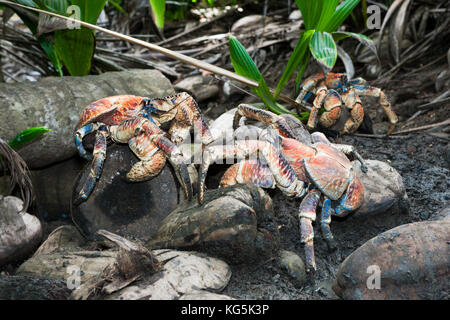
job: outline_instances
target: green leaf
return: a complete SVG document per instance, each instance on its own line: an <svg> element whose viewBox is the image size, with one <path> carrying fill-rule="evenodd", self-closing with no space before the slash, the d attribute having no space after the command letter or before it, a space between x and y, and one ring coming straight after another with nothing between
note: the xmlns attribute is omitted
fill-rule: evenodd
<svg viewBox="0 0 450 320"><path fill-rule="evenodd" d="M306 53L301 61L299 65L299 68L297 73L296 82L296 94L298 95L300 91L300 87L302 80L302 76L307 66L310 59L311 55L310 51L306 51Z"/></svg>
<svg viewBox="0 0 450 320"><path fill-rule="evenodd" d="M296 3L300 10L301 11L306 30L310 30L315 28L320 18L322 12L323 0L296 0ZM329 0L324 0L327 1Z"/></svg>
<svg viewBox="0 0 450 320"><path fill-rule="evenodd" d="M85 22L87 22L91 24L96 24L99 16L101 12L104 8L107 0L71 0L71 5L75 5L80 7L81 15L80 19Z"/></svg>
<svg viewBox="0 0 450 320"><path fill-rule="evenodd" d="M327 69L331 70L336 62L337 56L337 50L336 45L331 34L326 32L316 31L312 37L309 44L311 53L316 60Z"/></svg>
<svg viewBox="0 0 450 320"><path fill-rule="evenodd" d="M81 76L88 75L90 71L94 52L94 36L92 31L85 28L69 30L59 30L55 32L55 49L58 56L62 61L71 76Z"/></svg>
<svg viewBox="0 0 450 320"><path fill-rule="evenodd" d="M308 30L303 33L298 42L293 52L290 57L285 69L278 83L275 93L275 97L278 97L284 87L292 75L297 69L302 62L305 61L305 55L307 51L309 43L311 38L314 33L314 30Z"/></svg>
<svg viewBox="0 0 450 320"><path fill-rule="evenodd" d="M115 8L115 9L124 14L127 15L126 11L123 8L119 3L114 0L108 0L108 3Z"/></svg>
<svg viewBox="0 0 450 320"><path fill-rule="evenodd" d="M332 18L338 4L339 4L339 0L323 0L323 5L322 10L319 21L318 20L317 25L315 29L321 31L325 31L324 29Z"/></svg>
<svg viewBox="0 0 450 320"><path fill-rule="evenodd" d="M328 32L332 32L336 31L339 27L345 20L350 14L359 2L361 0L345 0L339 5L324 30Z"/></svg>
<svg viewBox="0 0 450 320"><path fill-rule="evenodd" d="M357 40L364 45L368 47L371 51L375 53L376 56L378 56L376 46L372 39L369 37L365 35L357 33L349 32L338 31L333 33L333 38L336 42L337 41L346 37L351 37Z"/></svg>
<svg viewBox="0 0 450 320"><path fill-rule="evenodd" d="M8 142L8 144L12 149L17 150L24 146L26 144L39 137L47 132L51 131L50 129L43 127L34 127L32 128L26 129L22 131L14 138Z"/></svg>
<svg viewBox="0 0 450 320"><path fill-rule="evenodd" d="M237 74L241 75L255 81L259 82L262 76L257 67L243 45L234 37L230 35L229 42L230 56L233 67Z"/></svg>
<svg viewBox="0 0 450 320"><path fill-rule="evenodd" d="M37 38L38 41L40 45L47 55L52 63L55 69L61 77L63 76L62 65L62 63L58 56L52 43L51 43L47 40L45 35L41 35L41 36Z"/></svg>
<svg viewBox="0 0 450 320"><path fill-rule="evenodd" d="M159 29L163 29L164 25L165 7L165 0L149 0L151 7L154 20L154 21L156 25Z"/></svg>

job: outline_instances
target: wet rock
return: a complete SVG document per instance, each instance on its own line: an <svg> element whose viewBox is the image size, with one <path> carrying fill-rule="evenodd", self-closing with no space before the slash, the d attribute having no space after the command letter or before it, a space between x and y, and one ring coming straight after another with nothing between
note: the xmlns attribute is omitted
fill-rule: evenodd
<svg viewBox="0 0 450 320"><path fill-rule="evenodd" d="M289 16L289 20L293 21L300 20L302 19L302 15L300 11L301 10L293 10L290 14Z"/></svg>
<svg viewBox="0 0 450 320"><path fill-rule="evenodd" d="M102 174L89 198L78 206L72 208L72 218L75 224L85 236L92 238L98 229L104 229L122 236L147 240L154 234L161 224L162 220L176 207L184 195L179 188L177 180L171 165L167 164L160 174L150 180L136 183L129 183L122 178L138 159L130 150L127 145L114 144L108 147L106 159L103 168ZM90 163L85 168L80 174L79 178L75 185L73 195L78 194L84 180L90 170Z"/></svg>
<svg viewBox="0 0 450 320"><path fill-rule="evenodd" d="M67 288L67 284L65 281L59 280L40 279L21 276L0 276L0 300L68 300L72 291Z"/></svg>
<svg viewBox="0 0 450 320"><path fill-rule="evenodd" d="M80 171L85 166L86 162L76 155L70 159L51 166L41 170L33 170L31 175L36 197L35 203L36 207L36 215L47 221L62 219L67 219L70 215L70 207L72 190L74 182Z"/></svg>
<svg viewBox="0 0 450 320"><path fill-rule="evenodd" d="M164 265L163 270L151 277L130 285L125 288L106 297L106 300L116 299L125 300L147 299L152 300L170 300L179 299L182 295L203 290L218 292L222 291L228 283L231 277L231 271L228 265L221 260L193 252L186 252L170 250L155 250L153 253L159 261L167 261Z"/></svg>
<svg viewBox="0 0 450 320"><path fill-rule="evenodd" d="M338 295L345 299L449 299L450 289L449 276L450 262L448 253L450 222L446 221L408 223L385 232L371 239L346 258L340 267L333 288ZM378 270L380 276L377 282L377 275Z"/></svg>
<svg viewBox="0 0 450 320"><path fill-rule="evenodd" d="M199 103L214 97L218 95L220 91L218 85L216 85L213 77L209 76L203 76L199 75L197 76L187 77L173 86L177 92L187 92L193 96L195 100Z"/></svg>
<svg viewBox="0 0 450 320"><path fill-rule="evenodd" d="M305 266L303 260L295 253L291 251L285 250L280 250L279 255L279 263L281 268L286 271L291 278L293 283L297 286L302 286L305 282L307 278Z"/></svg>
<svg viewBox="0 0 450 320"><path fill-rule="evenodd" d="M179 300L235 300L235 299L226 295L214 293L203 290L196 290L183 295L181 297Z"/></svg>
<svg viewBox="0 0 450 320"><path fill-rule="evenodd" d="M68 225L64 225L55 229L48 237L40 246L36 252L34 253L34 257L45 254L50 254L57 251L75 251L80 250L83 246L87 244L86 240L79 232L74 226Z"/></svg>
<svg viewBox="0 0 450 320"><path fill-rule="evenodd" d="M170 248L180 248L204 252L221 258L230 263L250 263L267 259L275 255L279 247L279 236L278 229L273 219L273 210L271 198L260 188L248 185L237 185L228 188L209 190L205 193L205 201L200 207L196 201L182 203L162 221L160 228L146 245L149 249Z"/></svg>
<svg viewBox="0 0 450 320"><path fill-rule="evenodd" d="M360 217L373 216L382 213L389 213L389 215L394 215L400 213L409 213L409 202L403 180L399 173L391 166L384 162L376 160L364 160L368 168L368 173L362 173L359 161L353 161L352 164L357 176L361 181L364 187L364 202L360 208L349 216L355 218Z"/></svg>
<svg viewBox="0 0 450 320"><path fill-rule="evenodd" d="M0 112L2 116L2 124L0 128L0 136L7 141L15 136L19 132L24 129L37 126L44 126L53 130L39 139L21 149L19 153L31 169L40 168L69 158L77 154L73 138L73 131L78 120L81 112L90 102L109 96L123 94L131 94L152 97L161 97L175 93L174 92L169 80L156 70L139 70L135 71L113 72L83 77L46 77L36 82L24 82L11 84L7 83L0 83Z"/></svg>
<svg viewBox="0 0 450 320"><path fill-rule="evenodd" d="M33 252L41 241L42 235L42 227L40 221L36 217L25 212L21 212L23 206L23 202L21 199L11 196L4 197L0 195L0 266L25 258Z"/></svg>

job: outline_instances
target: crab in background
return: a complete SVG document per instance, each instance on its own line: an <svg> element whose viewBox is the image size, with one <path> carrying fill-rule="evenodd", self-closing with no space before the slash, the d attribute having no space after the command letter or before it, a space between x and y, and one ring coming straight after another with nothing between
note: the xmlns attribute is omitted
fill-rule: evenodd
<svg viewBox="0 0 450 320"><path fill-rule="evenodd" d="M128 143L130 148L140 160L130 170L126 175L126 179L133 182L145 181L157 175L163 168L167 159L173 167L187 199L192 199L192 187L186 163L187 162L178 146L189 133L191 127L195 126L201 134L202 144L209 144L213 139L196 102L189 94L183 92L175 95L152 99L144 97L129 95L113 96L101 99L90 104L82 112L79 121L75 129L75 143L81 157L93 162L90 173L74 203L80 203L88 198L101 174L103 163L105 159L108 138L117 143ZM95 142L92 155L87 152L83 145L83 137L91 133L95 133ZM167 133L161 129L159 125L170 122L170 127Z"/></svg>
<svg viewBox="0 0 450 320"><path fill-rule="evenodd" d="M364 118L364 111L360 96L370 96L379 98L379 101L390 123L390 127L387 133L388 135L392 133L398 120L397 116L393 111L389 102L385 94L381 89L366 85L366 80L359 78L349 80L345 74L341 73L330 73L326 74L320 73L308 77L302 84L300 93L295 101L301 104L308 99L313 94L315 97L307 124L307 128L311 130L316 127L318 121L323 128L330 128L338 121L342 114L342 109L344 106L350 110L350 117L346 121L343 128L340 131L341 134L354 133L361 125ZM325 110L319 117L319 111L323 105Z"/></svg>
<svg viewBox="0 0 450 320"><path fill-rule="evenodd" d="M362 172L368 172L364 162L353 146L334 144L330 143L322 133L316 132L311 135L313 144L309 145L297 140L295 135L283 117L248 105L240 104L236 110L233 126L236 130L241 117L252 118L272 127L275 133L264 140L236 140L233 145L209 145L204 149L203 160L199 173L198 199L200 204L204 202L204 188L206 176L210 164L228 158L237 158L242 160L227 169L220 182L220 188L237 184L250 184L265 188L278 188L287 196L302 198L299 209L301 240L305 246L306 263L309 270L316 270L313 241L314 235L312 223L316 218L316 211L320 202L322 207L320 220L322 233L330 249L334 249L336 244L330 229L331 215L343 217L362 206L364 198L364 187L353 170L351 162L346 156L351 154L361 162ZM246 159L256 154L258 157Z"/></svg>

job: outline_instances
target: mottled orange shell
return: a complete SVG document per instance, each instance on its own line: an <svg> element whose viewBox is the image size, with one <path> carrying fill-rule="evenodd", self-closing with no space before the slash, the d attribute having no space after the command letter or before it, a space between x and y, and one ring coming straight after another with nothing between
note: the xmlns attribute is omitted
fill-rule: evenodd
<svg viewBox="0 0 450 320"><path fill-rule="evenodd" d="M139 110L143 98L138 96L128 95L120 95L118 96L113 96L101 99L94 102L87 106L83 111L75 130L79 129L87 124L101 120L104 124L111 125L118 124L125 119L134 118Z"/></svg>
<svg viewBox="0 0 450 320"><path fill-rule="evenodd" d="M351 176L351 162L342 153L335 149L333 147L323 143L318 143L314 146L318 152L316 156L304 160L306 171L309 177L319 189L324 194L332 200L337 200L342 197L342 196L347 189Z"/></svg>

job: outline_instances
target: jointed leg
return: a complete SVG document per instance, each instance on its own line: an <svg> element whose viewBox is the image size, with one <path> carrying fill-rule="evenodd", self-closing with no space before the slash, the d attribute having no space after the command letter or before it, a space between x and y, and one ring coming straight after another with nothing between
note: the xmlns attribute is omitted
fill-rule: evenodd
<svg viewBox="0 0 450 320"><path fill-rule="evenodd" d="M308 193L302 201L299 208L300 229L301 233L301 240L305 247L306 264L309 271L311 269L316 270L316 267L314 253L314 246L313 242L314 238L314 233L312 223L316 218L316 210L320 196L320 191L314 189L308 192Z"/></svg>
<svg viewBox="0 0 450 320"><path fill-rule="evenodd" d="M301 90L299 95L296 99L297 103L301 104L308 98L306 98L308 93L314 91L314 89L319 82L326 79L326 74L322 73L318 73L309 77L303 82L301 86Z"/></svg>
<svg viewBox="0 0 450 320"><path fill-rule="evenodd" d="M90 171L88 176L77 198L75 199L74 204L76 205L88 198L94 188L96 182L100 177L102 171L103 163L106 157L106 148L107 144L106 140L108 135L108 132L106 126L102 125L97 129L96 138L93 153L93 158Z"/></svg>
<svg viewBox="0 0 450 320"><path fill-rule="evenodd" d="M77 130L75 133L75 144L77 149L78 149L80 156L89 161L91 161L93 157L91 154L88 154L83 145L82 141L83 139L87 134L95 132L102 124L100 123L90 123Z"/></svg>
<svg viewBox="0 0 450 320"><path fill-rule="evenodd" d="M339 95L335 90L332 89L328 91L323 103L325 111L320 117L319 120L320 123L323 127L328 128L334 125L339 118L341 114L341 105L342 107L341 99Z"/></svg>
<svg viewBox="0 0 450 320"><path fill-rule="evenodd" d="M351 133L356 131L359 127L363 121L364 117L364 111L359 97L356 93L355 89L351 88L346 92L342 93L341 96L342 100L348 109L350 109L350 118L346 122L341 132L343 134Z"/></svg>
<svg viewBox="0 0 450 320"><path fill-rule="evenodd" d="M321 228L323 236L325 239L330 250L334 250L336 247L336 243L331 232L330 226L331 220L331 215L333 214L333 210L331 206L331 200L327 198L323 201L321 216Z"/></svg>
<svg viewBox="0 0 450 320"><path fill-rule="evenodd" d="M271 126L278 131L280 135L289 138L295 138L295 136L288 124L286 122L284 118L269 111L254 107L250 105L242 104L238 106L234 119L233 126L234 130L239 126L239 122L242 117L244 117L260 121Z"/></svg>
<svg viewBox="0 0 450 320"><path fill-rule="evenodd" d="M387 97L381 89L375 87L367 86L354 86L356 93L361 96L366 96L379 97L379 101L384 110L386 115L390 121L391 125L387 133L387 135L391 134L395 128L396 123L398 122L398 117L391 108L391 105Z"/></svg>
<svg viewBox="0 0 450 320"><path fill-rule="evenodd" d="M224 187L233 185L238 183L243 184L250 184L262 187L263 188L275 188L276 184L275 180L272 174L268 165L263 163L259 160L245 160L233 165L227 169L220 182L220 187Z"/></svg>

